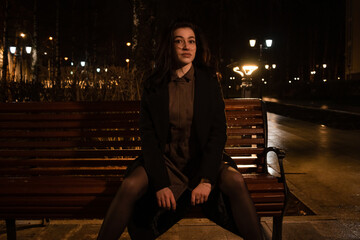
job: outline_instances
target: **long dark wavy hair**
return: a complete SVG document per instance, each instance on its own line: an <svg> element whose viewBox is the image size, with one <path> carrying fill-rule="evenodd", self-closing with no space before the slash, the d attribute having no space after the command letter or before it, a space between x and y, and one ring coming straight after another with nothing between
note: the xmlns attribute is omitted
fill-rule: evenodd
<svg viewBox="0 0 360 240"><path fill-rule="evenodd" d="M185 20L176 20L165 30L159 42L155 57L155 66L153 71L151 75L145 82L145 86L150 87L155 87L163 84L168 82L170 78L171 71L177 68L177 64L175 56L175 51L173 42L174 40L174 31L179 28L183 28L187 27L192 29L195 33L196 45L196 55L193 64L199 67L209 67L211 60L211 56L207 41L205 40L204 36L199 27L189 21Z"/></svg>

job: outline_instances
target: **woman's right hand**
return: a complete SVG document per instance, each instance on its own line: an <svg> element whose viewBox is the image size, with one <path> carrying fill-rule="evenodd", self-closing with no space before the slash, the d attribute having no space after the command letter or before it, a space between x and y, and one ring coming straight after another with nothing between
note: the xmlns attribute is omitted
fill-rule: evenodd
<svg viewBox="0 0 360 240"><path fill-rule="evenodd" d="M172 208L175 212L176 208L176 202L173 194L170 188L166 187L156 192L156 196L159 207L167 208L169 210Z"/></svg>

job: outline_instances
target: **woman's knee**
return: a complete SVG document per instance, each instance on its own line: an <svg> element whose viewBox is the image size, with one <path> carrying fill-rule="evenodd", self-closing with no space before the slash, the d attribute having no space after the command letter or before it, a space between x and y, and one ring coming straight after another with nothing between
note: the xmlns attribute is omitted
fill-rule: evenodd
<svg viewBox="0 0 360 240"><path fill-rule="evenodd" d="M140 197L146 192L148 185L148 183L147 176L142 176L142 172L140 175L138 171L137 173L133 172L136 174L132 174L124 179L121 185L119 192L120 194L124 194L126 196L136 198L136 199Z"/></svg>
<svg viewBox="0 0 360 240"><path fill-rule="evenodd" d="M231 193L236 193L234 192L241 193L248 192L246 184L244 179L241 174L234 169L235 170L230 169L232 170L225 170L227 171L223 172L221 182L221 188L226 189L226 192Z"/></svg>

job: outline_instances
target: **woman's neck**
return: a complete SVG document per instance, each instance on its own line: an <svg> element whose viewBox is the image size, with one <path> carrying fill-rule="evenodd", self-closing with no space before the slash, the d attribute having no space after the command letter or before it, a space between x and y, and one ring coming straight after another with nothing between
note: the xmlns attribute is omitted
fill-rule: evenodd
<svg viewBox="0 0 360 240"><path fill-rule="evenodd" d="M189 71L192 66L192 63L190 63L182 67L175 70L176 75L180 78L181 78Z"/></svg>

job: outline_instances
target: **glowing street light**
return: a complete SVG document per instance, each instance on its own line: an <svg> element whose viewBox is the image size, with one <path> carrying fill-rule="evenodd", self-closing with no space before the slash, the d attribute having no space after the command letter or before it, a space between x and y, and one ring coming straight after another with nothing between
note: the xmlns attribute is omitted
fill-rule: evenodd
<svg viewBox="0 0 360 240"><path fill-rule="evenodd" d="M85 67L86 63L85 61L81 61L80 64L82 67Z"/></svg>
<svg viewBox="0 0 360 240"><path fill-rule="evenodd" d="M10 46L9 50L10 48L10 53L13 54L17 53L16 52L16 47L14 46Z"/></svg>
<svg viewBox="0 0 360 240"><path fill-rule="evenodd" d="M26 34L24 33L20 33L20 37L25 38L26 36Z"/></svg>
<svg viewBox="0 0 360 240"><path fill-rule="evenodd" d="M25 49L26 53L29 54L31 53L32 49L32 47L30 46L26 46Z"/></svg>
<svg viewBox="0 0 360 240"><path fill-rule="evenodd" d="M251 47L255 47L256 43L256 39L251 39L250 38L249 43Z"/></svg>
<svg viewBox="0 0 360 240"><path fill-rule="evenodd" d="M273 40L271 39L266 39L265 42L267 47L270 48L272 46Z"/></svg>
<svg viewBox="0 0 360 240"><path fill-rule="evenodd" d="M254 65L244 65L242 68L245 74L245 75L250 76L252 73L258 69L258 66Z"/></svg>
<svg viewBox="0 0 360 240"><path fill-rule="evenodd" d="M131 42L127 42L126 44L129 48L131 46Z"/></svg>
<svg viewBox="0 0 360 240"><path fill-rule="evenodd" d="M241 77L244 77L244 73L242 72L238 66L237 66L233 68L233 71L241 75Z"/></svg>

